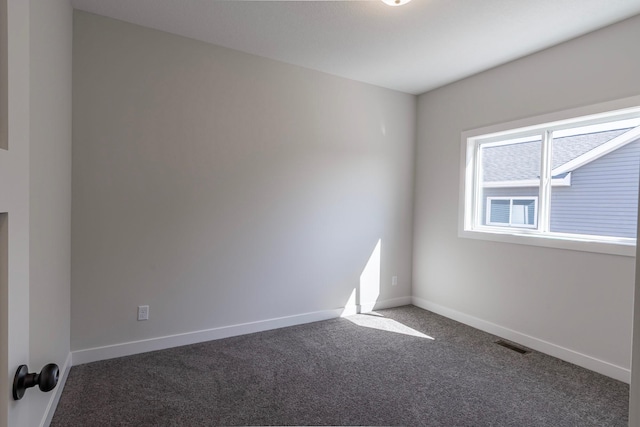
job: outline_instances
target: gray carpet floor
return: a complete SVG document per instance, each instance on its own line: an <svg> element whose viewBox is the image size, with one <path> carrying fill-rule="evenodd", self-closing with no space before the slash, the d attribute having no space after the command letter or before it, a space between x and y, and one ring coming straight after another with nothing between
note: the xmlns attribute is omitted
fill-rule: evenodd
<svg viewBox="0 0 640 427"><path fill-rule="evenodd" d="M76 366L72 368L51 425L55 426L206 426L229 425L395 425L420 426L627 426L629 385L534 351L523 355L495 344L496 337L413 306L406 306L373 313L280 329Z"/></svg>

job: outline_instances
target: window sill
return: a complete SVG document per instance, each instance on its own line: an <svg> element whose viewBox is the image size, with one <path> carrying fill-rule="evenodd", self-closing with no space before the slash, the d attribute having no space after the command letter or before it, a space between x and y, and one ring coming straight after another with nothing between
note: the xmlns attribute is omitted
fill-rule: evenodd
<svg viewBox="0 0 640 427"><path fill-rule="evenodd" d="M463 230L459 231L459 237L507 243L518 244L559 249L632 257L636 257L636 245L632 243L611 242L598 240L593 240L586 237L565 237L561 235L549 235L531 234L512 229L503 231L491 229L489 230Z"/></svg>

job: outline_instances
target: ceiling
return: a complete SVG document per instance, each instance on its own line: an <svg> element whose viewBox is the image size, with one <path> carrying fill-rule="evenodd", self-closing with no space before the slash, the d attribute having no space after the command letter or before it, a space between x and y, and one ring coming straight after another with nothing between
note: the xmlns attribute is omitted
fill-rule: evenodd
<svg viewBox="0 0 640 427"><path fill-rule="evenodd" d="M249 53L412 94L419 94L584 34L640 13L640 0L414 0L402 7L390 7L378 0L280 1L207 0L70 0L74 8L157 29Z"/></svg>

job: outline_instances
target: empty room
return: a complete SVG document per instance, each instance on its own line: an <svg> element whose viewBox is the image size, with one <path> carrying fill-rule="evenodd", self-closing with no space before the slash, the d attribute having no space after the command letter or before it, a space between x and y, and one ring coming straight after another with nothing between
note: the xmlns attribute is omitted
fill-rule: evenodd
<svg viewBox="0 0 640 427"><path fill-rule="evenodd" d="M301 0L0 0L0 365L5 392L0 409L0 427L63 426L348 425L501 426L640 426L640 302L635 301L640 155L640 0Z"/></svg>

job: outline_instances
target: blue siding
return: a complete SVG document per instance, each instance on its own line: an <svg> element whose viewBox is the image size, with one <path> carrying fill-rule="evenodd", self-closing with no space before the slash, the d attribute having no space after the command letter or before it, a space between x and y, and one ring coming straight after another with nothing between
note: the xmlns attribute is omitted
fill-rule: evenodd
<svg viewBox="0 0 640 427"><path fill-rule="evenodd" d="M636 238L640 158L640 140L637 140L572 172L571 187L552 186L550 228L554 232ZM528 187L524 188L489 188L484 190L483 199L483 224L486 224L486 209L487 197L504 197L537 196L539 191L538 187Z"/></svg>
<svg viewBox="0 0 640 427"><path fill-rule="evenodd" d="M570 187L553 187L551 202L551 231L559 232L636 238L640 155L640 140L637 140L582 167L573 172Z"/></svg>

